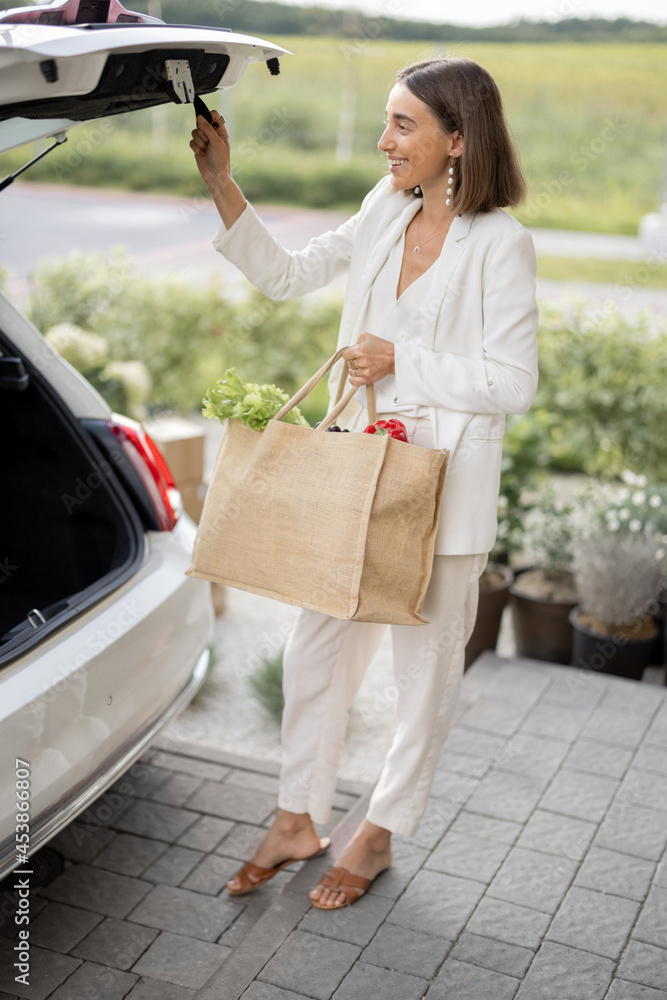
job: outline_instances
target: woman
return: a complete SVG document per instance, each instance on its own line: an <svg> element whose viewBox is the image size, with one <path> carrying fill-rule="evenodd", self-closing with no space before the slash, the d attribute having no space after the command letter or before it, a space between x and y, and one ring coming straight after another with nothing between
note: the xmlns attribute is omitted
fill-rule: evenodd
<svg viewBox="0 0 667 1000"><path fill-rule="evenodd" d="M338 346L349 345L350 383L361 388L339 422L358 432L366 426L365 385L374 383L378 415L398 416L406 425L411 443L450 450L432 575L422 610L429 626L391 626L399 724L364 820L338 862L309 894L314 906L333 910L353 903L391 862L391 832L411 837L423 815L437 761L453 717L461 681L465 645L475 622L479 578L494 540L505 414L527 412L537 387L535 256L530 234L501 208L518 204L526 189L495 83L484 69L468 59L448 58L417 63L400 72L388 100L385 129L377 146L388 158L389 174L366 197L359 212L335 231L311 240L302 252L286 251L266 230L231 177L229 135L219 115L213 128L200 118L190 146L223 221L214 245L271 299L282 299L313 291L347 270L348 281ZM343 621L301 609L284 654L283 762L276 819L252 859L227 885L235 896L260 887L283 865L313 856L323 847L313 824L327 822L349 708L387 625Z"/></svg>

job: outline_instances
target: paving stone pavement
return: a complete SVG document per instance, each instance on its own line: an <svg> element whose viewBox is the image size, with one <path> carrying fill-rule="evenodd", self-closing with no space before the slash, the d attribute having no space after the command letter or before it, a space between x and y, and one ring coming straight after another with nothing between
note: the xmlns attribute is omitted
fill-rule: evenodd
<svg viewBox="0 0 667 1000"><path fill-rule="evenodd" d="M272 763L242 758L172 739L167 730L124 775L48 844L64 858L64 871L46 886L30 890L30 986L15 983L16 903L14 893L0 890L0 1000L180 1000L190 999L245 941L252 926L267 912L300 865L282 871L263 891L237 900L228 896L223 886L262 837L275 812L278 767ZM341 781L335 797L331 820L320 832L330 833L367 790L364 786Z"/></svg>
<svg viewBox="0 0 667 1000"><path fill-rule="evenodd" d="M427 812L414 837L394 837L394 863L354 906L330 914L311 908L307 894L365 815L370 789L342 784L330 826L333 840L331 854L282 873L260 891L238 900L227 897L223 884L262 835L274 812L276 767L189 745L174 748L159 740L139 763L52 843L68 860L63 874L33 895L31 932L32 986L20 993L9 971L13 928L0 917L0 999L125 1000L439 1000L667 1000L667 688L530 660L502 660L489 652L466 672L456 721L442 753Z"/></svg>

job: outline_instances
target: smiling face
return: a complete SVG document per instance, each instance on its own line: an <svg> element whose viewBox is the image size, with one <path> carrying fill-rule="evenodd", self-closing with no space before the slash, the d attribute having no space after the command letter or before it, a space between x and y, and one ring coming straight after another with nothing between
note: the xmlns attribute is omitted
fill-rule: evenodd
<svg viewBox="0 0 667 1000"><path fill-rule="evenodd" d="M396 83L389 96L386 114L386 127L378 143L378 149L387 155L393 186L400 190L409 190L419 185L424 192L441 187L446 189L450 156L459 156L463 147L458 132L448 135L444 133L437 119L425 103L418 98L403 83Z"/></svg>

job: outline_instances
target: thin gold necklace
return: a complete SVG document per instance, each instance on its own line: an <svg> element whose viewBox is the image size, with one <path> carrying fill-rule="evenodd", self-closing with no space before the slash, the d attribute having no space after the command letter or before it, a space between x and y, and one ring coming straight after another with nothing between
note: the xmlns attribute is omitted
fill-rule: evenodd
<svg viewBox="0 0 667 1000"><path fill-rule="evenodd" d="M422 245L420 237L420 231L421 215L417 218L418 238L417 244L414 249L413 253L417 254L421 253L421 247ZM432 236L425 241L424 245L432 240L442 233L448 231L451 225L451 220L447 227Z"/></svg>

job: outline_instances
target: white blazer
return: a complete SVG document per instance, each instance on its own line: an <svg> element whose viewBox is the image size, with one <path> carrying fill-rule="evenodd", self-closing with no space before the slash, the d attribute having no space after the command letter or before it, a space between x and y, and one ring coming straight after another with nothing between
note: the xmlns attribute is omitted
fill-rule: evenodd
<svg viewBox="0 0 667 1000"><path fill-rule="evenodd" d="M450 450L435 554L467 554L489 552L495 540L505 414L527 412L537 389L537 348L536 259L531 235L502 209L488 211L455 216L435 266L434 294L422 304L411 331L393 331L397 395L384 399L381 380L375 386L378 413L392 403L429 406L435 447ZM229 231L222 224L213 246L239 268L266 296L276 301L313 292L347 271L348 280L337 346L354 345L362 333L371 285L393 246L419 208L422 199L396 191L387 176L365 197L359 212L336 230L312 239L302 251L286 250L269 232L249 204ZM345 410L345 426L360 426L365 418L363 388ZM331 373L332 392L338 384L338 371Z"/></svg>

